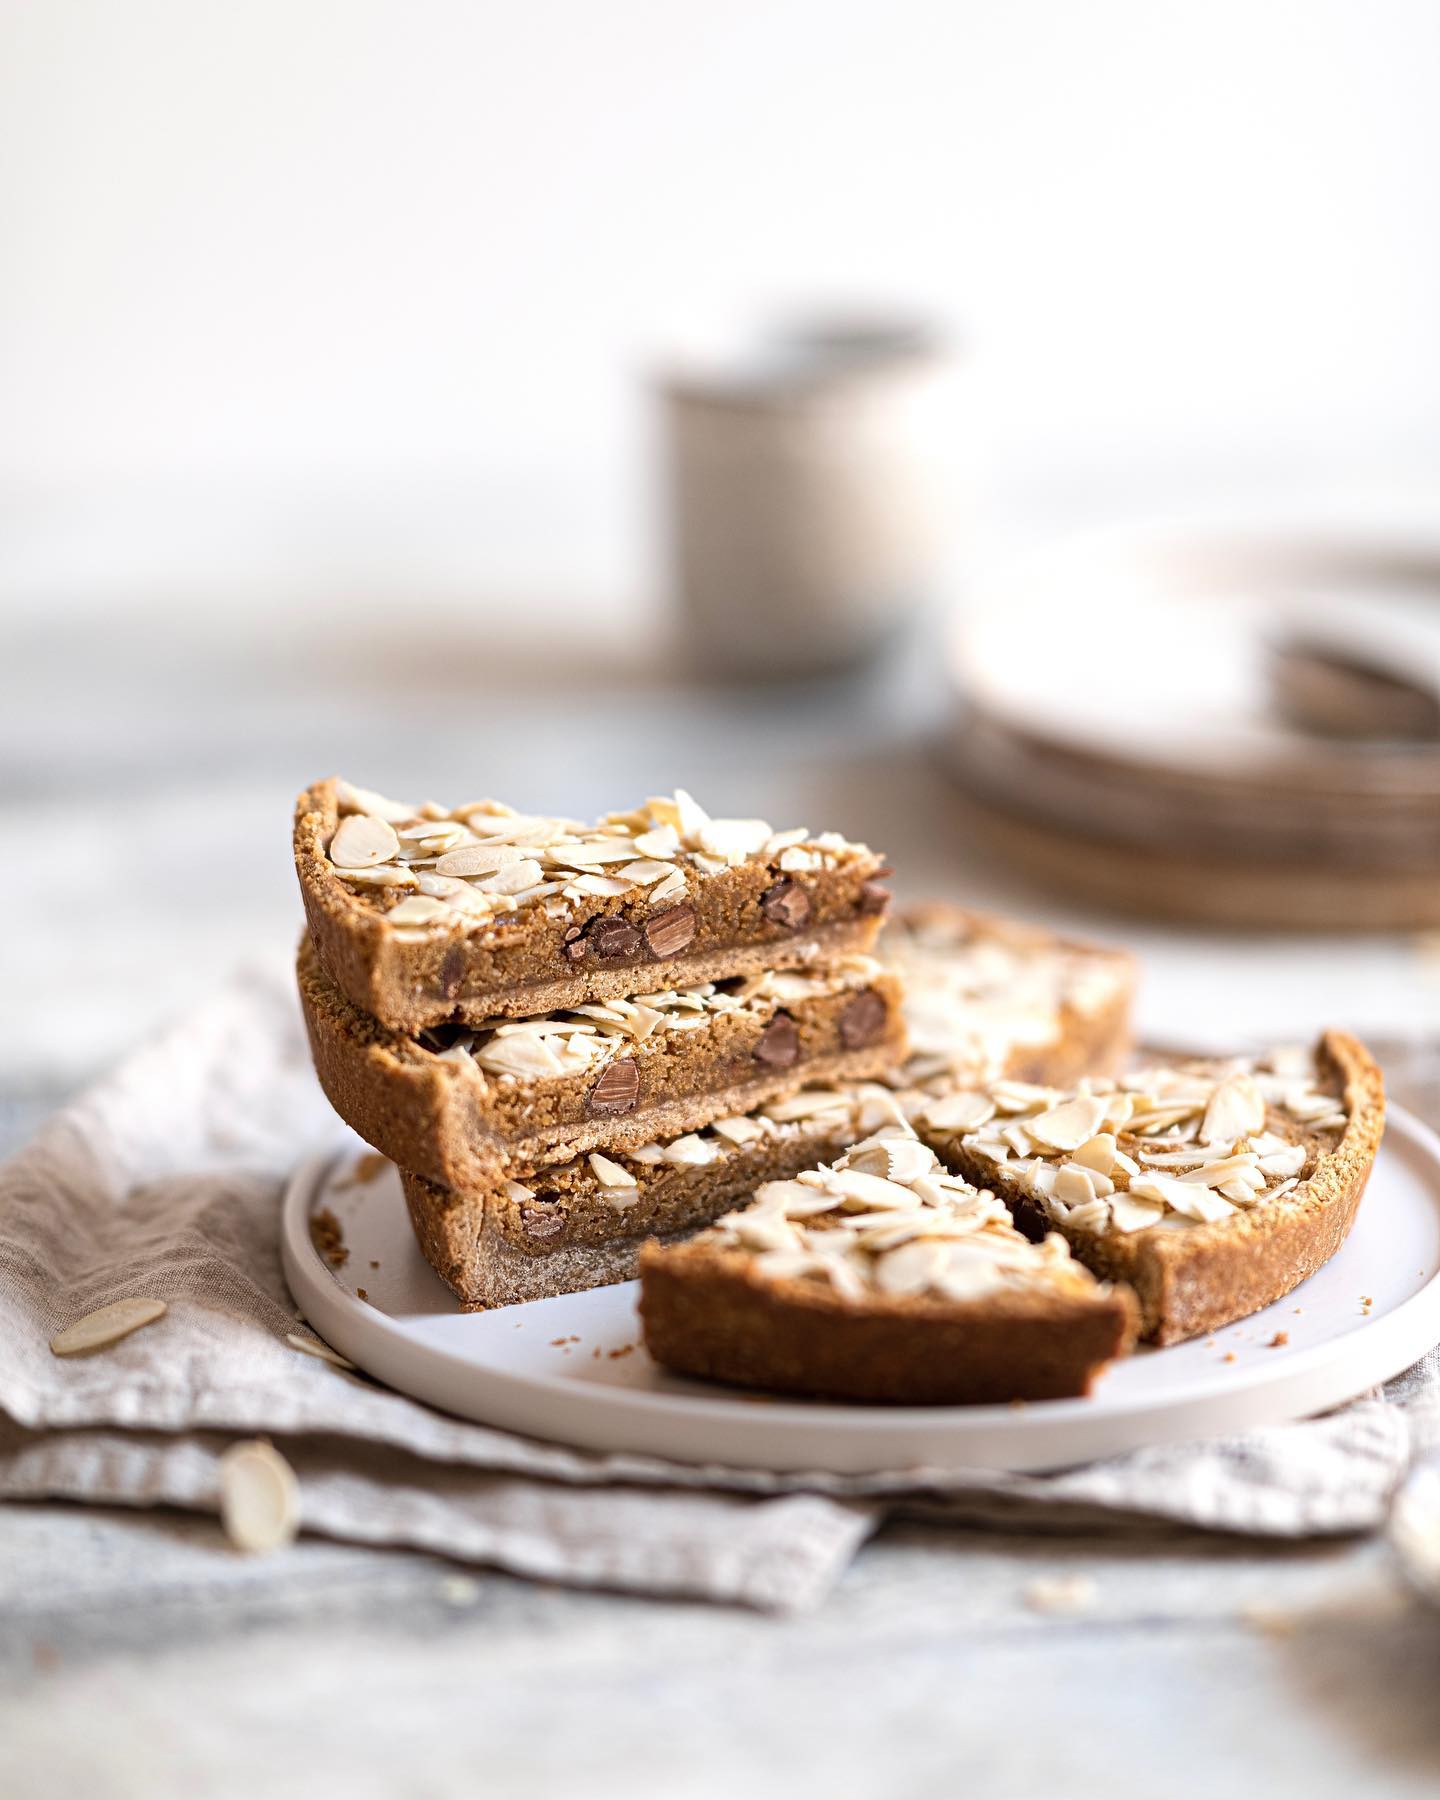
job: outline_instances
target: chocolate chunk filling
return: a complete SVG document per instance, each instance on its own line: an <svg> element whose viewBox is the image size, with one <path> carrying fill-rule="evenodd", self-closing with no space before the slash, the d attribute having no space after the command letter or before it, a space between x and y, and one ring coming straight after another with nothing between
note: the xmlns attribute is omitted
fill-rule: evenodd
<svg viewBox="0 0 1440 1800"><path fill-rule="evenodd" d="M586 1102L587 1112L593 1115L622 1115L634 1110L638 1102L640 1086L638 1067L632 1058L626 1057L613 1062L606 1068L588 1094Z"/></svg>
<svg viewBox="0 0 1440 1800"><path fill-rule="evenodd" d="M520 1212L521 1226L526 1236L538 1240L550 1240L562 1234L565 1227L565 1218L557 1206L553 1196L538 1195L533 1202L522 1205Z"/></svg>
<svg viewBox="0 0 1440 1800"><path fill-rule="evenodd" d="M798 930L808 922L811 914L811 904L809 896L801 886L789 878L783 878L767 890L761 900L762 911L772 922L792 930Z"/></svg>
<svg viewBox="0 0 1440 1800"><path fill-rule="evenodd" d="M442 960L439 975L440 992L447 999L453 999L458 992L463 979L467 959L465 946L461 943L454 943L448 947Z"/></svg>
<svg viewBox="0 0 1440 1800"><path fill-rule="evenodd" d="M799 1058L801 1046L798 1029L793 1018L788 1013L780 1012L768 1024L755 1046L753 1054L755 1060L772 1067L783 1068L792 1066Z"/></svg>
<svg viewBox="0 0 1440 1800"><path fill-rule="evenodd" d="M606 917L598 919L589 928L589 941L597 957L604 961L616 961L635 956L641 949L641 934L635 926L622 919Z"/></svg>
<svg viewBox="0 0 1440 1800"><path fill-rule="evenodd" d="M889 891L877 881L872 880L864 883L861 890L859 905L859 910L862 915L871 916L885 911L891 898Z"/></svg>
<svg viewBox="0 0 1440 1800"><path fill-rule="evenodd" d="M887 1009L883 1000L874 990L866 990L850 1002L841 1013L839 1021L839 1032L843 1045L849 1049L859 1049L875 1042L883 1032L887 1018Z"/></svg>
<svg viewBox="0 0 1440 1800"><path fill-rule="evenodd" d="M644 938L651 955L658 959L667 958L676 954L692 941L696 932L696 915L693 907L687 904L680 904L651 916L644 926Z"/></svg>

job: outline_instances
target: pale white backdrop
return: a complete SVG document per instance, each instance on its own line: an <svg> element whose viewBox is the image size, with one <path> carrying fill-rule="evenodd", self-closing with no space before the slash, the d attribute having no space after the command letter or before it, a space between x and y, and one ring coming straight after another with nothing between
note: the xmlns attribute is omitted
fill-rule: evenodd
<svg viewBox="0 0 1440 1800"><path fill-rule="evenodd" d="M643 376L667 345L696 325L816 300L917 303L969 336L992 481L999 494L1134 497L1293 475L1339 478L1440 462L1440 108L1440 7L1424 0L588 0L0 0L0 603L32 613L171 591L218 604L456 595L630 598L655 586Z"/></svg>

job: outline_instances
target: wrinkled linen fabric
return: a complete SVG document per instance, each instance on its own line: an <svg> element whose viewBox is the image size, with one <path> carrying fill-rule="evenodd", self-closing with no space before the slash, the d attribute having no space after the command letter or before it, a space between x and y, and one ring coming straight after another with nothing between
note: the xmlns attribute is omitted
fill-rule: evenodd
<svg viewBox="0 0 1440 1800"><path fill-rule="evenodd" d="M1432 1355L1385 1390L1324 1417L1198 1444L1148 1449L1050 1476L907 1469L867 1476L787 1475L583 1452L457 1419L292 1348L298 1318L281 1270L277 1225L286 1181L300 1160L335 1140L336 1124L315 1083L287 973L264 966L239 974L210 1004L137 1052L54 1118L0 1173L0 1497L217 1510L220 1453L240 1436L271 1436L300 1475L302 1529L357 1543L408 1545L549 1580L790 1610L819 1603L869 1533L892 1511L1008 1529L1119 1528L1136 1521L1285 1537L1367 1531L1381 1525L1416 1444L1440 1443L1440 1359ZM88 1357L57 1359L47 1347L54 1332L110 1300L137 1294L167 1301L166 1319Z"/></svg>

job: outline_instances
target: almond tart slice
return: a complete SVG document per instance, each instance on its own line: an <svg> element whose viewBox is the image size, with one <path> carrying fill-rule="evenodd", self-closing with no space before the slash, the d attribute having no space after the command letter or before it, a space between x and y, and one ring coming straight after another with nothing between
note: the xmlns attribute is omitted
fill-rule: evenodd
<svg viewBox="0 0 1440 1800"><path fill-rule="evenodd" d="M1115 1072L1130 1051L1130 1016L1137 976L1134 958L1122 951L1062 938L1042 928L972 912L942 901L906 908L885 926L877 953L905 982L910 1052L900 1078L905 1086L939 1092L957 1084L1008 1078L1061 1085L1087 1074Z"/></svg>
<svg viewBox="0 0 1440 1800"><path fill-rule="evenodd" d="M866 1138L834 1163L758 1187L753 1203L680 1245L648 1244L641 1253L641 1315L647 1349L656 1361L681 1373L746 1386L844 1400L906 1404L995 1403L1087 1394L1100 1368L1134 1342L1137 1311L1128 1290L1103 1285L1073 1259L1058 1234L1036 1246L1014 1228L1003 1203L947 1172L930 1150L902 1126Z"/></svg>
<svg viewBox="0 0 1440 1800"><path fill-rule="evenodd" d="M914 1114L915 1127L951 1168L996 1190L1028 1233L1061 1232L1079 1259L1104 1279L1130 1284L1140 1301L1143 1336L1160 1345L1183 1341L1242 1318L1281 1298L1330 1259L1346 1238L1365 1188L1384 1125L1382 1074L1363 1044L1341 1031L1327 1031L1311 1050L1277 1050L1256 1059L1167 1060L1116 1079L1090 1078L1064 1091L1003 1080L936 1100Z"/></svg>

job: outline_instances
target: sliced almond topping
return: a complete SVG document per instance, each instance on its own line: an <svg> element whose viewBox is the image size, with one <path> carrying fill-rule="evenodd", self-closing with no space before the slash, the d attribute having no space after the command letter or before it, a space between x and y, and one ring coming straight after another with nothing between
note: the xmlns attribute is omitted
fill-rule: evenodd
<svg viewBox="0 0 1440 1800"><path fill-rule="evenodd" d="M1093 1172L1072 1163L1068 1163L1057 1169L1053 1193L1055 1199L1072 1206L1086 1204L1097 1198L1097 1190L1092 1178Z"/></svg>
<svg viewBox="0 0 1440 1800"><path fill-rule="evenodd" d="M687 891L687 883L684 873L677 869L650 890L649 902L653 906L682 898Z"/></svg>
<svg viewBox="0 0 1440 1800"><path fill-rule="evenodd" d="M1105 1115L1104 1099L1088 1095L1078 1095L1026 1122L1032 1137L1056 1149L1073 1151L1096 1135Z"/></svg>
<svg viewBox="0 0 1440 1800"><path fill-rule="evenodd" d="M527 861L524 850L510 845L479 842L473 842L448 851L439 858L434 869L438 875L457 878L490 875L505 866Z"/></svg>
<svg viewBox="0 0 1440 1800"><path fill-rule="evenodd" d="M927 1105L922 1115L927 1125L937 1130L952 1130L967 1132L978 1130L995 1116L995 1104L988 1096L980 1092L967 1090L949 1094Z"/></svg>
<svg viewBox="0 0 1440 1800"><path fill-rule="evenodd" d="M689 1133L670 1141L664 1148L664 1162L681 1166L700 1167L716 1161L719 1154L715 1144L694 1133Z"/></svg>
<svg viewBox="0 0 1440 1800"><path fill-rule="evenodd" d="M1073 1160L1085 1167L1106 1176L1110 1175L1115 1165L1116 1140L1112 1133L1107 1132L1097 1134L1079 1146L1073 1153Z"/></svg>
<svg viewBox="0 0 1440 1800"><path fill-rule="evenodd" d="M225 1453L220 1462L220 1507L222 1524L233 1545L248 1553L266 1553L290 1544L298 1534L300 1515L298 1482L290 1465L268 1441L258 1440L235 1445Z"/></svg>
<svg viewBox="0 0 1440 1800"><path fill-rule="evenodd" d="M741 1145L766 1136L765 1128L754 1118L747 1116L738 1116L712 1121L709 1128L733 1144Z"/></svg>
<svg viewBox="0 0 1440 1800"><path fill-rule="evenodd" d="M1240 1072L1228 1077L1217 1085L1209 1097L1199 1135L1202 1143L1232 1145L1240 1139L1263 1130L1265 1122L1265 1102L1253 1077Z"/></svg>
<svg viewBox="0 0 1440 1800"><path fill-rule="evenodd" d="M640 856L669 862L681 848L679 835L672 825L661 825L640 834L634 840L634 849Z"/></svg>
<svg viewBox="0 0 1440 1800"><path fill-rule="evenodd" d="M399 851L400 844L393 825L386 820L369 814L357 813L348 815L342 820L332 839L329 852L330 861L339 868L364 868L393 860Z"/></svg>
<svg viewBox="0 0 1440 1800"><path fill-rule="evenodd" d="M590 1167L601 1184L606 1187L633 1187L637 1185L632 1174L618 1163L598 1152L591 1152L588 1157Z"/></svg>
<svg viewBox="0 0 1440 1800"><path fill-rule="evenodd" d="M913 1137L896 1136L881 1139L887 1166L888 1180L907 1185L933 1170L935 1158L926 1146Z"/></svg>
<svg viewBox="0 0 1440 1800"><path fill-rule="evenodd" d="M844 1197L844 1201L870 1209L911 1208L919 1203L917 1197L908 1185L848 1168L839 1168L829 1173L827 1184Z"/></svg>
<svg viewBox="0 0 1440 1800"><path fill-rule="evenodd" d="M711 820L698 831L696 848L734 864L760 853L771 836L771 827L764 820Z"/></svg>
<svg viewBox="0 0 1440 1800"><path fill-rule="evenodd" d="M384 863L366 868L348 868L335 870L338 878L354 885L381 887L403 887L412 888L417 885L417 877L411 869L399 864Z"/></svg>
<svg viewBox="0 0 1440 1800"><path fill-rule="evenodd" d="M667 819L661 816L659 806L652 802L652 811L662 823L673 823L684 843L691 844L697 841L701 832L710 821L710 816L685 789L676 788L673 803L669 803L669 809L673 816Z"/></svg>
<svg viewBox="0 0 1440 1800"><path fill-rule="evenodd" d="M339 780L337 784L337 800L340 811L347 814L360 813L383 819L393 824L414 818L416 809L408 803L391 800L373 791Z"/></svg>
<svg viewBox="0 0 1440 1800"><path fill-rule="evenodd" d="M453 920L455 916L452 908L443 901L423 894L413 894L403 899L385 915L386 921L393 926L402 927L422 926L441 921Z"/></svg>
<svg viewBox="0 0 1440 1800"><path fill-rule="evenodd" d="M678 873L671 863L655 860L638 860L624 863L615 871L618 877L640 886L649 886Z"/></svg>
<svg viewBox="0 0 1440 1800"><path fill-rule="evenodd" d="M114 1301L86 1315L63 1330L50 1340L50 1350L57 1356L82 1355L104 1348L164 1316L167 1310L166 1302L156 1299L134 1297Z"/></svg>
<svg viewBox="0 0 1440 1800"><path fill-rule="evenodd" d="M1147 1228L1158 1223L1164 1217L1165 1207L1162 1202L1142 1200L1127 1192L1116 1192L1109 1201L1111 1217L1115 1229L1124 1232L1131 1232Z"/></svg>

